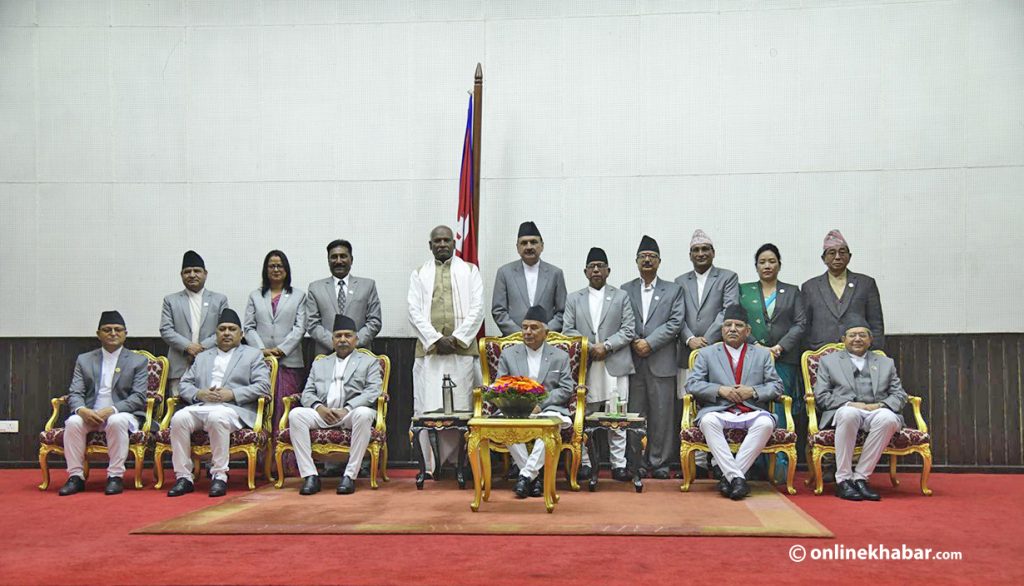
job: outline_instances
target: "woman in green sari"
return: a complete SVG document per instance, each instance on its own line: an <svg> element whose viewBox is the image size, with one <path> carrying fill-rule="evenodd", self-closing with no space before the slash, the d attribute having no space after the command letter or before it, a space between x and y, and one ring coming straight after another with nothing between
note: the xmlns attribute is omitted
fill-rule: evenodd
<svg viewBox="0 0 1024 586"><path fill-rule="evenodd" d="M768 243L761 246L755 255L755 267L759 276L758 281L740 284L740 303L749 316L752 337L757 344L768 348L775 358L775 368L783 383L785 394L793 399L793 416L804 412L805 408L799 371L802 339L806 324L799 286L779 281L778 277L781 267L781 255L776 245ZM786 424L781 400L775 404L777 420L780 426ZM785 455L779 453L775 473L785 472L787 464Z"/></svg>

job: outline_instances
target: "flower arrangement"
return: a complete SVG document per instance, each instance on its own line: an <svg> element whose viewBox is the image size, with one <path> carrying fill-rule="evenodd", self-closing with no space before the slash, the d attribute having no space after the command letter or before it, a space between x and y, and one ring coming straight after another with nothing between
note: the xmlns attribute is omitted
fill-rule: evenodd
<svg viewBox="0 0 1024 586"><path fill-rule="evenodd" d="M495 380L483 393L484 399L496 406L508 417L527 417L532 412L533 408L548 397L548 393L543 385L527 377L517 376L503 376Z"/></svg>

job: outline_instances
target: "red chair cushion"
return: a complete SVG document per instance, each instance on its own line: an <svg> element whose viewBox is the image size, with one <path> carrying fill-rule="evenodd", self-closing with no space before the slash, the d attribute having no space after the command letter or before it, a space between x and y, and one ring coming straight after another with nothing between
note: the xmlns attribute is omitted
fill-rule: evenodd
<svg viewBox="0 0 1024 586"><path fill-rule="evenodd" d="M797 434L782 428L775 428L766 445L769 446L792 444L797 441ZM681 431L680 436L680 440L692 443L706 444L706 439L702 431L697 427L690 427ZM730 428L724 430L725 435L728 442L738 444L743 442L747 434L747 429Z"/></svg>
<svg viewBox="0 0 1024 586"><path fill-rule="evenodd" d="M310 439L313 444L335 444L345 446L349 446L351 442L351 430L335 428L327 429L310 429ZM290 429L283 430L276 433L276 441L291 444L290 433ZM371 431L371 441L378 442L386 442L386 438L385 434L381 434L375 427Z"/></svg>
<svg viewBox="0 0 1024 586"><path fill-rule="evenodd" d="M64 443L64 428L55 428L48 431L40 432L39 437L40 443L53 446L63 447ZM106 446L106 433L102 431L88 432L86 446ZM141 430L130 434L129 438L130 444L150 444L152 439L150 435Z"/></svg>
<svg viewBox="0 0 1024 586"><path fill-rule="evenodd" d="M889 449L904 449L909 447L930 444L930 437L928 433L923 433L916 429L912 428L902 428L893 435L887 447ZM816 434L809 438L811 445L817 445L835 447L835 428L829 429L821 430ZM867 433L863 431L859 431L857 437L856 446L862 446L867 437Z"/></svg>

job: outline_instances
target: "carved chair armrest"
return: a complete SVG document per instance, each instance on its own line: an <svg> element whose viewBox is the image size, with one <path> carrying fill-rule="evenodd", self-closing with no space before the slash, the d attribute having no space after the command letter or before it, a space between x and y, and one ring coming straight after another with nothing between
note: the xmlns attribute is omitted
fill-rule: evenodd
<svg viewBox="0 0 1024 586"><path fill-rule="evenodd" d="M921 407L923 399L921 397L910 395L908 399L912 406L915 420L919 431L922 433L928 433L928 427L921 413Z"/></svg>
<svg viewBox="0 0 1024 586"><path fill-rule="evenodd" d="M179 397L172 397L167 400L167 405L164 416L158 429L163 430L168 428L174 413L178 404L181 400Z"/></svg>
<svg viewBox="0 0 1024 586"><path fill-rule="evenodd" d="M152 396L147 397L146 404L146 410L144 423L142 430L147 434L151 432L152 428L152 417L155 404L157 400Z"/></svg>
<svg viewBox="0 0 1024 586"><path fill-rule="evenodd" d="M482 394L486 387L482 386L478 386L473 389L473 416L479 418L477 417L482 417L482 405L483 401Z"/></svg>
<svg viewBox="0 0 1024 586"><path fill-rule="evenodd" d="M792 405L793 399L785 394L782 398L786 424L785 430L792 432L795 430L794 420L792 410Z"/></svg>
<svg viewBox="0 0 1024 586"><path fill-rule="evenodd" d="M688 393L683 396L683 407L681 419L681 429L687 429L693 426L693 422L695 407L693 394Z"/></svg>
<svg viewBox="0 0 1024 586"><path fill-rule="evenodd" d="M282 432L288 429L289 414L293 406L299 403L301 394L296 393L291 395L285 396L282 400L284 405L284 409L277 429Z"/></svg>
<svg viewBox="0 0 1024 586"><path fill-rule="evenodd" d="M574 415L574 420L573 424L574 432L574 437L581 437L583 430L583 426L586 414L586 399L587 387L584 385L578 385L576 388L576 411Z"/></svg>
<svg viewBox="0 0 1024 586"><path fill-rule="evenodd" d="M50 431L53 427L59 417L61 406L66 404L67 402L68 395L62 395L62 396L51 398L52 413L50 417L47 421L44 427L44 431Z"/></svg>
<svg viewBox="0 0 1024 586"><path fill-rule="evenodd" d="M375 429L382 434L385 433L386 429L387 396L385 393L381 393L377 398L376 407L376 414Z"/></svg>
<svg viewBox="0 0 1024 586"><path fill-rule="evenodd" d="M257 433L261 432L264 426L264 415L267 398L262 396L258 398L257 407L257 413L254 428L253 426L253 431Z"/></svg>
<svg viewBox="0 0 1024 586"><path fill-rule="evenodd" d="M816 405L814 396L812 392L805 393L805 401L808 418L808 434L813 436L818 433L819 429L818 424L818 417L816 411Z"/></svg>

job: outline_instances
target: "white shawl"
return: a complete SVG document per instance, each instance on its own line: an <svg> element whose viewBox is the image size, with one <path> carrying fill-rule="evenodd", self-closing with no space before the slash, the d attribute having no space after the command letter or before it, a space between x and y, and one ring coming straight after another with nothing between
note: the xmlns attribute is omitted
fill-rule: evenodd
<svg viewBox="0 0 1024 586"><path fill-rule="evenodd" d="M457 257L453 256L451 260L451 284L455 317L455 328L453 335L466 346L471 347L475 344L476 335L484 319L483 286L479 271L476 266ZM408 296L409 320L425 350L429 348L443 336L433 327L430 317L436 268L435 260L431 259L411 273Z"/></svg>

